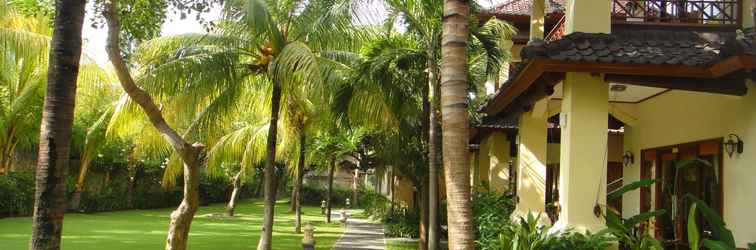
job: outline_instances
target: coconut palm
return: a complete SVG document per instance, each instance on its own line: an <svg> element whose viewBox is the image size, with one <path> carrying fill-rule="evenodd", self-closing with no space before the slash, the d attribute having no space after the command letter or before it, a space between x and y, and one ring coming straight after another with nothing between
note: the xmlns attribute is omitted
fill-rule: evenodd
<svg viewBox="0 0 756 250"><path fill-rule="evenodd" d="M55 7L56 14L53 23L53 34L50 40L50 50L48 63L47 82L40 132L38 163L37 161L35 201L31 240L28 249L59 249L61 236L63 217L66 208L64 199L65 193L65 175L69 160L69 155L74 113L74 107L82 44L82 38L81 34L84 16L85 1L58 1Z"/></svg>
<svg viewBox="0 0 756 250"><path fill-rule="evenodd" d="M366 135L367 131L363 128L350 129L346 128L338 128L334 127L325 131L314 139L312 151L317 155L316 157L327 164L328 174L328 185L326 199L326 222L330 224L331 220L333 185L333 179L337 165L349 155L356 154Z"/></svg>
<svg viewBox="0 0 756 250"><path fill-rule="evenodd" d="M417 1L391 0L386 2L390 12L387 26L391 27L396 19L402 20L407 32L400 34L391 33L389 29L386 35L373 40L365 46L362 62L356 62L363 65L354 67L355 79L350 82L351 86L345 87L339 100L357 100L348 105L341 105L359 111L350 113L352 119L367 118L366 122L381 127L394 127L398 124L378 123L372 117L394 117L393 121L401 121L400 116L423 117L419 121L422 133L422 144L426 145L428 167L426 172L422 172L422 193L431 197L422 197L421 200L430 200L428 206L422 205L421 244L425 248L426 236L431 239L426 244L432 249L437 249L437 176L437 170L440 163L440 125L438 121L439 95L439 54L441 26L441 1ZM470 49L474 55L470 60L473 83L482 85L487 80L496 79L501 64L509 55L499 46L516 32L514 28L506 23L493 19L482 23L472 20ZM399 86L413 89L409 92L422 100L422 115L398 110L395 100L404 98L397 97Z"/></svg>
<svg viewBox="0 0 756 250"><path fill-rule="evenodd" d="M340 28L351 22L352 7L340 8L336 1L310 1L296 0L280 1L241 0L229 2L226 9L226 19L240 20L234 32L246 32L255 38L253 47L257 49L255 65L267 76L272 85L270 123L278 124L282 95L299 85L317 85L322 83L321 73L321 64L312 49L320 51L350 47L355 39L349 39L355 34ZM269 126L266 155L265 170L265 204L263 230L257 249L270 249L272 244L272 231L274 215L275 193L273 180L276 157L277 126Z"/></svg>
<svg viewBox="0 0 756 250"><path fill-rule="evenodd" d="M468 96L468 57L467 50L469 31L469 19L470 8L469 1L463 0L445 0L444 4L443 21L443 29L441 45L442 54L441 79L441 106L444 165L448 207L449 249L474 249L474 228L470 203L470 177L468 150L469 123L467 110Z"/></svg>

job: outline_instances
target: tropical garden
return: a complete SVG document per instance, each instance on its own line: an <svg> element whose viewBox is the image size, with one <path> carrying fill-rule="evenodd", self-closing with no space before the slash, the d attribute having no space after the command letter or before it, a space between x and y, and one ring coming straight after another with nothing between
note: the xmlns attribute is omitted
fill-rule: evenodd
<svg viewBox="0 0 756 250"><path fill-rule="evenodd" d="M486 97L484 84L499 80L510 55L504 45L517 31L510 24L496 19L478 20L474 14L484 8L473 0L394 0L372 1L342 0L195 0L102 0L88 1L0 0L0 213L0 249L271 249L300 249L305 232L315 227L316 249L330 249L347 229L331 216L350 201L362 210L357 216L383 224L386 237L419 238L417 242L393 245L394 249L603 249L617 245L629 249L661 249L660 243L638 227L663 211L653 211L622 220L610 212L606 217L608 229L600 232L552 231L538 223L541 214L510 220L517 199L510 194L499 194L484 186L471 188L468 149L468 126L481 122L476 110ZM383 173L390 165L416 189L418 205L405 208L365 184L350 190L334 187L334 176L345 167L369 173ZM692 246L731 250L733 239L720 218L702 203L694 202L690 213L706 216L708 228L715 228L713 237L688 236ZM82 30L86 18L106 35L107 64L98 63L83 49ZM171 12L202 22L207 32L163 36L160 28ZM305 177L315 173L327 176L326 186L308 185ZM654 183L647 179L621 189L611 197ZM366 14L365 7L378 3L385 8L378 14ZM204 17L210 11L221 11L221 18L209 21Z"/></svg>

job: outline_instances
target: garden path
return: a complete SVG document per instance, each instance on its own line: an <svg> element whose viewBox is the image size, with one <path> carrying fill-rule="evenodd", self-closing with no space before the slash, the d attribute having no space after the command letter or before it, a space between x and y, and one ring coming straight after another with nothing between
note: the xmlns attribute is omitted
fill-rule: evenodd
<svg viewBox="0 0 756 250"><path fill-rule="evenodd" d="M340 238L334 246L332 250L382 250L386 249L384 235L383 224L372 223L363 219L349 218L347 222L347 228L341 239Z"/></svg>

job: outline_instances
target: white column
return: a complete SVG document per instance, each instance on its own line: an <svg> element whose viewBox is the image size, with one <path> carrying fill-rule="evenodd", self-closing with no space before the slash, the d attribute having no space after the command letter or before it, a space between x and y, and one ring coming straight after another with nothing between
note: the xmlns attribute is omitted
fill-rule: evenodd
<svg viewBox="0 0 756 250"><path fill-rule="evenodd" d="M557 228L571 227L580 230L585 229L595 232L604 227L604 222L601 216L594 215L594 208L597 204L601 206L606 205L606 164L608 117L608 86L600 76L593 76L587 73L568 73L563 83L563 94L562 111L560 115L561 135L560 160L560 181L559 186L561 210L557 224Z"/></svg>
<svg viewBox="0 0 756 250"><path fill-rule="evenodd" d="M545 0L533 0L531 8L530 27L529 41L540 40L544 40L544 28L545 4Z"/></svg>
<svg viewBox="0 0 756 250"><path fill-rule="evenodd" d="M565 32L568 34L574 32L601 33L609 33L611 29L611 0L568 0L567 3L566 21Z"/></svg>
<svg viewBox="0 0 756 250"><path fill-rule="evenodd" d="M529 112L521 115L519 126L519 142L517 172L517 195L519 199L513 217L523 217L530 213L541 213L541 221L545 222L549 220L545 213L545 190L547 135L547 122L545 118L534 116Z"/></svg>

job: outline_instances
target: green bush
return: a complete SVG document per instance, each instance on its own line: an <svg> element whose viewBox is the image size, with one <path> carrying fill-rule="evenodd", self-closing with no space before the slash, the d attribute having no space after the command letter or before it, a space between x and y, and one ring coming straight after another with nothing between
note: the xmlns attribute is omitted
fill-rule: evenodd
<svg viewBox="0 0 756 250"><path fill-rule="evenodd" d="M34 173L30 172L11 172L6 175L0 177L0 217L13 216L21 216L30 215L32 211L34 202L33 198L35 190L35 184Z"/></svg>
<svg viewBox="0 0 756 250"><path fill-rule="evenodd" d="M318 187L307 185L303 185L301 192L302 192L302 204L306 205L317 206L321 206L321 201L326 200L327 194L327 188ZM333 204L332 208L337 208L344 207L347 198L351 199L352 195L352 189L347 189L334 187L333 190L332 200ZM358 191L358 197L364 197L364 191ZM361 206L362 202L356 203ZM353 200L351 204L354 204Z"/></svg>
<svg viewBox="0 0 756 250"><path fill-rule="evenodd" d="M373 219L384 221L388 216L390 212L391 205L389 200L384 196L374 191L370 190L366 190L362 196L361 202L361 206L364 207L364 213L368 216Z"/></svg>
<svg viewBox="0 0 756 250"><path fill-rule="evenodd" d="M388 237L413 238L419 238L419 227L420 221L419 217L415 214L406 212L406 209L401 211L397 211L387 216L383 222L384 226L384 234Z"/></svg>
<svg viewBox="0 0 756 250"><path fill-rule="evenodd" d="M504 230L503 224L509 223L510 217L514 209L514 203L511 198L492 192L486 184L484 184L473 193L473 197L472 208L474 216L474 220L476 241L476 249L495 249L498 244L498 237Z"/></svg>
<svg viewBox="0 0 756 250"><path fill-rule="evenodd" d="M498 238L498 244L492 245L484 249L517 250L560 250L564 249L583 250L595 250L606 249L617 240L607 230L594 234L589 232L585 234L575 232L571 230L567 230L549 233L550 226L539 225L538 222L543 215L528 214L527 218L520 218L516 223L509 223L503 226L503 231Z"/></svg>

